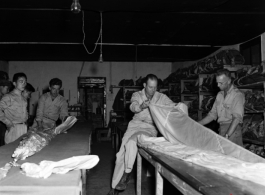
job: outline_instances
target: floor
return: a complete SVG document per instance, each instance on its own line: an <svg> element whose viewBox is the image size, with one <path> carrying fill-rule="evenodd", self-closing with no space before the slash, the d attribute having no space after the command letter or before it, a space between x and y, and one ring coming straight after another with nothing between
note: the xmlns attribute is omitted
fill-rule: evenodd
<svg viewBox="0 0 265 195"><path fill-rule="evenodd" d="M111 179L114 167L115 159L115 154L114 150L111 145L112 142L106 141L99 143L92 139L93 141L91 148L92 150L91 154L99 155L100 160L97 166L92 169L88 171L87 178L87 195L107 195L110 189L111 183ZM145 178L142 184L142 195L155 195L155 187L154 176ZM135 180L136 174L132 174L132 178L126 190L118 194L121 195L136 195L136 185ZM164 184L164 195L168 194L172 194L179 195L179 191L174 188L170 183L165 181Z"/></svg>

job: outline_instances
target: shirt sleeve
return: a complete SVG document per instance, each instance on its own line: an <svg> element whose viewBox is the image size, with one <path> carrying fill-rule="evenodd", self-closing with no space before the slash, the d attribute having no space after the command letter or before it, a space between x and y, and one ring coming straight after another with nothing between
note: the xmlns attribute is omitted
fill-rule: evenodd
<svg viewBox="0 0 265 195"><path fill-rule="evenodd" d="M62 103L60 110L60 119L63 120L64 118L64 117L68 116L68 105L66 100L64 99L63 98Z"/></svg>
<svg viewBox="0 0 265 195"><path fill-rule="evenodd" d="M44 110L45 102L45 97L46 96L42 95L39 100L38 103L38 105L36 115L36 121L42 121L43 119Z"/></svg>
<svg viewBox="0 0 265 195"><path fill-rule="evenodd" d="M233 119L236 118L241 123L243 123L244 109L245 98L244 94L240 93L237 93L233 101L233 104L231 110Z"/></svg>
<svg viewBox="0 0 265 195"><path fill-rule="evenodd" d="M133 113L138 113L142 111L142 109L140 107L140 101L139 103L140 98L138 92L135 93L134 92L131 98L131 102L130 109Z"/></svg>
<svg viewBox="0 0 265 195"><path fill-rule="evenodd" d="M11 106L11 100L9 96L5 96L1 99L0 104L0 121L1 121L8 126L11 125L12 125L12 121L11 121L7 118L6 117L4 111L4 110L10 106Z"/></svg>
<svg viewBox="0 0 265 195"><path fill-rule="evenodd" d="M207 116L212 118L213 120L217 120L218 116L217 108L217 104L219 97L218 99L219 93L216 98L212 108L210 112L209 112Z"/></svg>

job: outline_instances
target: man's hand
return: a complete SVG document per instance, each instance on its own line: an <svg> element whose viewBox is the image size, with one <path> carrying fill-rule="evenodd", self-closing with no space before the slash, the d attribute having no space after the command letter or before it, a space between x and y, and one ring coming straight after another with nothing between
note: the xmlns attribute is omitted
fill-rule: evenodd
<svg viewBox="0 0 265 195"><path fill-rule="evenodd" d="M150 102L151 101L147 100L143 102L140 106L141 109L143 110L147 108L148 108Z"/></svg>
<svg viewBox="0 0 265 195"><path fill-rule="evenodd" d="M11 123L7 125L6 124L7 130L8 133L12 127L13 129L14 125L15 124Z"/></svg>

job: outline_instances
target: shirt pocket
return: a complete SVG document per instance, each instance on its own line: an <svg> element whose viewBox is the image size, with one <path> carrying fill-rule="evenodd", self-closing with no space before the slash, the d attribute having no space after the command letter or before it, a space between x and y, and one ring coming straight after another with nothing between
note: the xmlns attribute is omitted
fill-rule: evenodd
<svg viewBox="0 0 265 195"><path fill-rule="evenodd" d="M225 117L230 119L231 117L232 119L232 109L231 111L232 104L227 104L225 103L223 104Z"/></svg>
<svg viewBox="0 0 265 195"><path fill-rule="evenodd" d="M21 117L26 113L26 103L15 101L16 100L11 100L11 103L10 110L12 110L14 115Z"/></svg>

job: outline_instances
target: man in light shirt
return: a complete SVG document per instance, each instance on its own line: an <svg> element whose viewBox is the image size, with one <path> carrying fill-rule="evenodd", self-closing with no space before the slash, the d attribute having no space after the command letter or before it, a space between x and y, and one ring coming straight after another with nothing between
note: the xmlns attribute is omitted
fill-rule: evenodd
<svg viewBox="0 0 265 195"><path fill-rule="evenodd" d="M125 190L129 181L129 177L133 167L136 157L138 151L137 142L137 136L142 134L153 137L156 137L158 132L157 128L155 125L149 109L148 107L150 103L170 106L174 106L177 104L170 100L167 96L161 93L157 92L158 79L154 74L150 74L146 76L144 84L143 83L144 88L143 90L133 93L131 100L130 110L134 113L134 117L130 122L122 140L122 143L119 151L116 155L116 160L114 172L112 179L112 188L108 194L109 195L117 195L120 191Z"/></svg>
<svg viewBox="0 0 265 195"><path fill-rule="evenodd" d="M13 77L13 84L15 88L9 93L3 96L0 102L0 121L1 121L6 125L7 129L5 135L5 142L6 144L10 143L14 141L27 132L27 127L25 123L26 122L28 117L27 108L27 102L25 98L21 94L25 87L27 83L27 78L25 74L23 73L16 73Z"/></svg>
<svg viewBox="0 0 265 195"><path fill-rule="evenodd" d="M243 93L232 84L231 74L228 70L224 69L218 71L216 75L216 81L220 90L220 91L217 95L216 99L213 106L211 110L206 117L198 122L203 125L207 124L216 119L220 125L219 131L219 135L220 135L241 146L243 146L242 137L242 126L244 113L244 109L245 97Z"/></svg>
<svg viewBox="0 0 265 195"><path fill-rule="evenodd" d="M56 122L60 117L61 121L64 121L68 115L68 106L67 102L65 98L59 94L59 92L62 86L62 82L59 78L54 78L50 80L49 85L50 92L43 94L40 98L38 102L37 112L36 117L34 123L32 127L37 127L39 131L40 130L45 130L43 129L51 128L56 126Z"/></svg>

